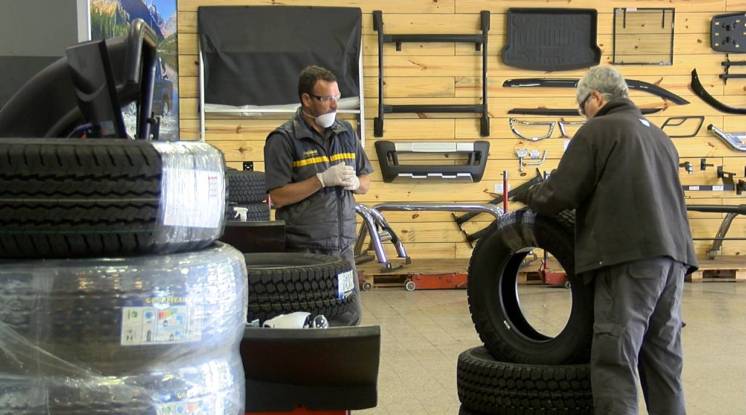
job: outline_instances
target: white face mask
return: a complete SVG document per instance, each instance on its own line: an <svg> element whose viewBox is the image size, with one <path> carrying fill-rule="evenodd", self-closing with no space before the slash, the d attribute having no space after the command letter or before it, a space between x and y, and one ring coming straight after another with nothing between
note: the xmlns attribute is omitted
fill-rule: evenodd
<svg viewBox="0 0 746 415"><path fill-rule="evenodd" d="M332 111L334 112L329 112L315 117L315 121L317 125L321 126L323 128L328 128L334 124L336 116L336 111Z"/></svg>

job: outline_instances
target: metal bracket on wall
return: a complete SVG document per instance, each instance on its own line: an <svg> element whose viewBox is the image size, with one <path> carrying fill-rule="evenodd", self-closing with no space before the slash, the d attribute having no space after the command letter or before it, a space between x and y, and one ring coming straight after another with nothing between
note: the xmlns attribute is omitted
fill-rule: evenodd
<svg viewBox="0 0 746 415"><path fill-rule="evenodd" d="M542 164L546 159L547 154L547 150L542 151L534 149L535 150L531 150L524 148L519 148L514 151L519 161L519 171L521 175L525 175L525 166L538 166Z"/></svg>
<svg viewBox="0 0 746 415"><path fill-rule="evenodd" d="M746 61L731 61L728 55L726 55L726 60L721 62L721 64L724 68L724 72L718 76L721 79L723 79L725 85L728 79L742 79L746 78L746 73L742 73L730 74L730 66L746 66Z"/></svg>
<svg viewBox="0 0 746 415"><path fill-rule="evenodd" d="M707 125L707 129L710 133L719 138L734 150L742 152L746 152L746 132L733 133L729 133L721 130L712 124Z"/></svg>
<svg viewBox="0 0 746 415"><path fill-rule="evenodd" d="M373 28L378 34L378 115L374 120L374 135L382 138L384 127L384 113L415 113L419 112L442 113L476 113L481 114L480 123L480 136L489 136L488 94L487 90L488 34L490 27L490 12L485 10L480 12L481 34L384 34L383 13L379 10L373 10ZM383 45L385 43L395 43L397 51L401 50L401 42L457 42L474 43L477 50L482 52L482 104L475 105L384 105L384 90L383 86L384 72L383 58L384 59Z"/></svg>

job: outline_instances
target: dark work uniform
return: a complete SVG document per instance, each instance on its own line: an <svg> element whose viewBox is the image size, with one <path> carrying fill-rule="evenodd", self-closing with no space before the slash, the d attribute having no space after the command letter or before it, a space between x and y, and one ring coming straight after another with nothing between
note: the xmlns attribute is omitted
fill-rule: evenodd
<svg viewBox="0 0 746 415"><path fill-rule="evenodd" d="M371 174L373 169L349 122L338 120L321 135L304 121L299 109L291 119L269 134L264 149L267 191L289 184L306 180L336 164L342 162L354 167L358 176ZM277 209L276 218L286 221L287 250L333 255L344 258L354 267L354 245L356 237L355 202L352 191L345 190L340 186L323 188L302 201ZM355 287L358 291L358 280L354 278Z"/></svg>
<svg viewBox="0 0 746 415"><path fill-rule="evenodd" d="M680 306L684 275L696 269L697 262L692 243L682 188L678 176L678 154L671 140L657 127L644 118L637 107L629 99L616 99L609 102L575 134L556 169L546 181L529 190L526 204L535 211L550 215L565 209L576 209L576 236L575 269L588 282L593 281L595 285L594 333L591 360L591 373L595 412L604 415L637 414L637 395L635 369L639 367L640 380L650 414L685 414L681 375L682 363Z"/></svg>

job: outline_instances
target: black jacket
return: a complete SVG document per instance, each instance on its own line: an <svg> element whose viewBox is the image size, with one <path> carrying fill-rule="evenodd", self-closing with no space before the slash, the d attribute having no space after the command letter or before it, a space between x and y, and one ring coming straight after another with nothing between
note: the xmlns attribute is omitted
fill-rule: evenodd
<svg viewBox="0 0 746 415"><path fill-rule="evenodd" d="M526 198L528 207L540 213L550 215L566 209L576 209L575 272L579 273L626 262L659 256L667 256L690 266L689 272L696 270L697 262L693 247L683 192L678 173L678 154L670 138L657 127L644 118L638 108L629 99L616 99L609 102L591 119L581 127L571 141L557 168L545 182L530 189Z"/></svg>

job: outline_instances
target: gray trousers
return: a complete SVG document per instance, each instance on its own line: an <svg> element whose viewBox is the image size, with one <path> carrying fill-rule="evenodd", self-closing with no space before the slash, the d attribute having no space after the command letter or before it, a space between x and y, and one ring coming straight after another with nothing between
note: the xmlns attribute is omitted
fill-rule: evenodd
<svg viewBox="0 0 746 415"><path fill-rule="evenodd" d="M595 309L591 358L591 378L595 415L638 415L638 401L636 381L638 375L649 415L685 415L684 396L681 379L683 360L681 340L681 300L686 266L667 257L658 257L603 268L594 272L595 295L594 304Z"/></svg>

